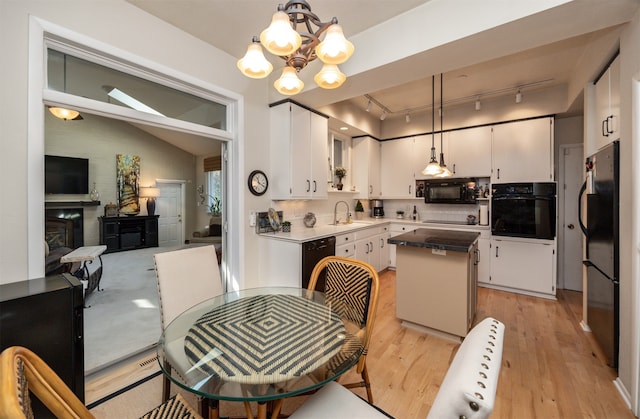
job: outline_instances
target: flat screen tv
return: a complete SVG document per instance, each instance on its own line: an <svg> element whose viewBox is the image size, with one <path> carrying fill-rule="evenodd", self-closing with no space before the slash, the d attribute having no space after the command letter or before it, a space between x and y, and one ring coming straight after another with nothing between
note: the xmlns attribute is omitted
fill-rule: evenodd
<svg viewBox="0 0 640 419"><path fill-rule="evenodd" d="M89 194L88 167L89 159L80 158L45 155L45 194Z"/></svg>

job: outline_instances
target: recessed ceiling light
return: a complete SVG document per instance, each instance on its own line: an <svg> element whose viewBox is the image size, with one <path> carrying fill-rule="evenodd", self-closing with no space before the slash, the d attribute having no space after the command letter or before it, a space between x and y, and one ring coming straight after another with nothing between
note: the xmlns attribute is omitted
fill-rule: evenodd
<svg viewBox="0 0 640 419"><path fill-rule="evenodd" d="M344 126L340 127L340 130L343 131L347 131L348 129L348 127L347 126Z"/></svg>

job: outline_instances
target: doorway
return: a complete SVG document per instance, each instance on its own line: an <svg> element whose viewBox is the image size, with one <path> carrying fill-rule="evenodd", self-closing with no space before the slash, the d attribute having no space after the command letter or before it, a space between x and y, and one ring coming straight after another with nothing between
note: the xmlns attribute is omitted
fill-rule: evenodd
<svg viewBox="0 0 640 419"><path fill-rule="evenodd" d="M562 217L559 224L559 238L562 245L562 258L558 270L560 280L559 287L570 290L577 291L583 291L582 268L583 237L578 220L578 201L579 191L583 181L583 167L584 153L582 144L560 145L561 160L559 189L562 196L560 200L562 204Z"/></svg>
<svg viewBox="0 0 640 419"><path fill-rule="evenodd" d="M160 196L157 201L158 203L159 225L159 247L177 248L184 242L185 230L183 220L183 213L185 212L184 191L186 181L182 180L156 180L156 184L160 191Z"/></svg>

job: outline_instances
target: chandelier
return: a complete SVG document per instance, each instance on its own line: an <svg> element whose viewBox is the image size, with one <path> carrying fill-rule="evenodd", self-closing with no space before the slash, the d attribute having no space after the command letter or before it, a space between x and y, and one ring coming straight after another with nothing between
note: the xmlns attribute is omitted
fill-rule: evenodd
<svg viewBox="0 0 640 419"><path fill-rule="evenodd" d="M258 79L267 77L273 69L272 65L264 56L262 46L273 54L282 58L286 63L280 78L274 82L274 87L283 95L294 95L303 90L304 84L298 77L297 73L318 57L324 64L319 73L315 75L314 80L319 87L326 89L333 89L342 85L347 78L337 66L347 61L353 53L355 47L345 37L336 17L327 22L322 22L312 11L306 0L290 0L285 5L279 4L270 24L261 34L259 38L254 36L244 57L238 60L237 66L245 76ZM319 39L324 33L324 40Z"/></svg>

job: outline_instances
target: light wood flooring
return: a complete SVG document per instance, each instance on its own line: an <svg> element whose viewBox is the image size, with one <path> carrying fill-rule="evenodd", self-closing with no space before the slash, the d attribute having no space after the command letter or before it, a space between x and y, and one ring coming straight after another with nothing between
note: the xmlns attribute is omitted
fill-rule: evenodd
<svg viewBox="0 0 640 419"><path fill-rule="evenodd" d="M605 365L599 350L588 334L580 329L582 295L576 292L559 291L557 301L480 288L478 294L478 310L476 321L492 315L506 325L502 366L493 418L634 418L614 386L615 372ZM381 275L380 299L376 322L367 360L375 404L397 418L425 418L458 344L451 341L402 327L395 315L395 272L387 271ZM149 410L153 403L159 404L162 381L158 377L151 381L91 410L98 418L137 417ZM284 402L283 413L291 413L304 399L300 397ZM236 408L222 402L222 415L229 415ZM100 383L87 382L87 393L92 392L92 387L104 386L104 380ZM141 406L141 400L151 398L151 406ZM351 372L344 377L344 381L353 381L355 375ZM355 389L356 393L366 397L364 389Z"/></svg>

